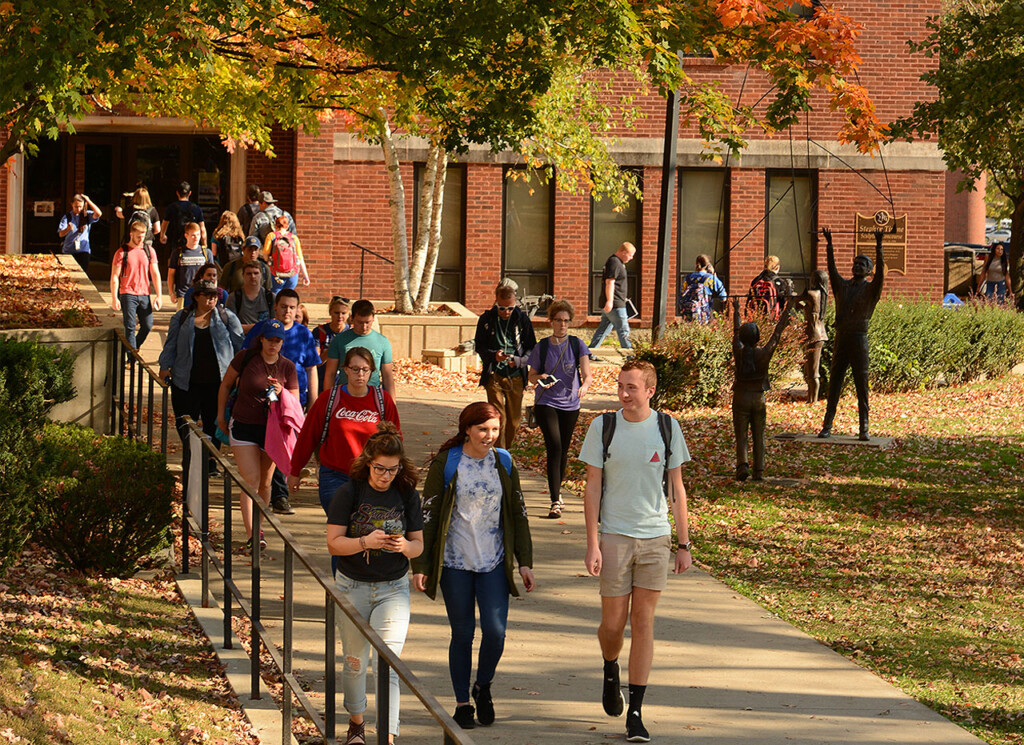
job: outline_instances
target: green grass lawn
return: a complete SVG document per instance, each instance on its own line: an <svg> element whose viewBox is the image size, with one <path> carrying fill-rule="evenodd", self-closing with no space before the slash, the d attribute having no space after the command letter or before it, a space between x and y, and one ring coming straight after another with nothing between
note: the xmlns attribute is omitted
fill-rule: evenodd
<svg viewBox="0 0 1024 745"><path fill-rule="evenodd" d="M677 411L694 460L683 468L689 499L695 560L723 581L992 744L1024 744L1024 381L1016 377L951 389L872 397L872 434L897 438L893 450L768 441L768 475L802 480L798 487L733 481L734 449L729 408ZM768 403L768 436L783 431L817 432L825 404ZM544 467L540 431L529 432L518 455L530 467ZM856 401L851 396L842 401L834 432L856 433ZM571 464L571 490L582 495L582 463ZM590 417L583 416L576 437L584 435Z"/></svg>
<svg viewBox="0 0 1024 745"><path fill-rule="evenodd" d="M204 636L178 595L173 582L166 580L95 580L73 577L36 563L26 554L26 563L11 570L0 586L0 742L118 744L123 743L257 743Z"/></svg>

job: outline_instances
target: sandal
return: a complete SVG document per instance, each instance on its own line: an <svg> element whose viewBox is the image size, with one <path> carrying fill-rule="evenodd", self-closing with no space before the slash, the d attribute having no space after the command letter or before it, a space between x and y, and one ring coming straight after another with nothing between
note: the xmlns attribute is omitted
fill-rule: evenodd
<svg viewBox="0 0 1024 745"><path fill-rule="evenodd" d="M356 724L350 720L345 745L366 745L365 734L365 723Z"/></svg>
<svg viewBox="0 0 1024 745"><path fill-rule="evenodd" d="M561 501L552 502L549 512L546 519L557 519L561 517L563 504Z"/></svg>

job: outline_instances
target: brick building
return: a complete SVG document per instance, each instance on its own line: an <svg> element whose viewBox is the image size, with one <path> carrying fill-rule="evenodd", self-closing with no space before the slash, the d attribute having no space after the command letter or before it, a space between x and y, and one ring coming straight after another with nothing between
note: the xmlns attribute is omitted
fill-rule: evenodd
<svg viewBox="0 0 1024 745"><path fill-rule="evenodd" d="M354 242L383 255L391 255L387 180L381 150L328 123L316 137L300 132L274 132L275 157L223 151L215 134L182 121L95 115L76 125L77 134L42 146L40 156L0 175L0 241L5 252L50 250L57 244L56 223L75 191L86 190L101 206L114 204L140 180L147 183L159 208L173 199L173 186L184 177L193 182L195 198L215 223L220 210L239 208L246 183L258 183L295 216L313 281L310 294L321 301L334 294L391 297L392 267L352 246ZM944 239L969 240L977 230L981 193L955 194L935 143L895 143L871 158L835 141L840 122L819 94L813 110L790 131L768 137L754 132L742 156L717 165L703 159L694 129L681 121L675 190L669 293L675 297L679 276L691 270L696 254L710 254L731 293L743 293L769 253L781 256L783 272L798 281L826 263L815 236L818 227L834 228L841 271L848 273L854 251L855 216L885 210L906 217L905 271L891 271L886 293L937 298L942 294ZM619 130L613 150L620 166L636 170L644 198L618 213L607 203L558 191L557 186L508 180L505 171L516 166L515 156L474 149L449 167L444 211L444 240L434 298L460 300L477 313L490 305L495 282L512 275L528 292L551 292L596 315L599 272L606 258L623 239L637 244L631 291L647 321L653 307L665 102L654 94L638 100L646 115L633 130ZM860 74L885 122L906 114L927 92L918 78L931 61L907 55L906 40L924 36L926 18L939 12L939 0L903 4L848 0L843 7L865 29L857 47L864 61ZM695 80L717 79L728 92L750 104L769 88L756 73L695 58L688 63ZM411 232L417 183L427 153L421 142L403 141L400 150ZM116 248L120 227L115 221L96 231L97 261Z"/></svg>

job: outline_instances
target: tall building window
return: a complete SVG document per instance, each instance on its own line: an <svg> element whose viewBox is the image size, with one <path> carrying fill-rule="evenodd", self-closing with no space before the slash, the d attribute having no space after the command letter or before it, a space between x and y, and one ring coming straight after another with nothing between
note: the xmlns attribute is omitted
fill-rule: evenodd
<svg viewBox="0 0 1024 745"><path fill-rule="evenodd" d="M611 199L591 200L590 296L590 314L600 314L602 310L600 303L604 264L623 242L629 242L639 247L641 243L641 210L637 199L631 196L625 206L616 210ZM639 308L640 302L640 273L641 253L637 254L628 267L627 297L632 298ZM642 188L641 173L637 172L638 185Z"/></svg>
<svg viewBox="0 0 1024 745"><path fill-rule="evenodd" d="M679 222L677 232L677 254L679 281L694 270L696 257L704 253L711 258L716 272L728 289L728 248L729 202L727 171L719 169L681 169L679 173Z"/></svg>
<svg viewBox="0 0 1024 745"><path fill-rule="evenodd" d="M536 175L532 175L529 182L507 178L507 171L504 181L502 277L507 277L518 283L520 296L550 293L553 285L551 276L553 237L554 182L542 183Z"/></svg>
<svg viewBox="0 0 1024 745"><path fill-rule="evenodd" d="M767 219L766 242L766 255L776 255L780 261L780 274L793 279L796 291L801 292L806 286L806 281L815 267L814 246L814 234L816 223L814 208L815 179L810 172L771 172L767 173L766 209L771 211Z"/></svg>
<svg viewBox="0 0 1024 745"><path fill-rule="evenodd" d="M464 264L465 248L464 235L465 213L465 167L460 165L448 165L446 174L443 200L441 238L431 297L431 301L445 301L462 302L464 295ZM419 228L419 203L426 171L424 164L417 164L414 199L414 242Z"/></svg>

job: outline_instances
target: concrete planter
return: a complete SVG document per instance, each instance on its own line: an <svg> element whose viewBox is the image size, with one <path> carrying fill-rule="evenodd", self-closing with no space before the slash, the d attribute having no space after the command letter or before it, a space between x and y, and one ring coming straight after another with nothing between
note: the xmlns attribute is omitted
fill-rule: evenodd
<svg viewBox="0 0 1024 745"><path fill-rule="evenodd" d="M108 433L111 403L110 378L115 335L114 330L121 325L120 319L111 317L108 306L73 257L60 255L58 259L70 272L84 298L102 324L95 327L59 329L22 329L0 330L0 339L34 340L42 344L50 344L71 350L75 358L74 383L78 395L71 401L55 406L50 415L53 420L82 424L102 433Z"/></svg>
<svg viewBox="0 0 1024 745"><path fill-rule="evenodd" d="M453 348L462 342L474 338L478 317L458 302L446 302L431 305L432 309L444 305L457 315L450 316L406 315L391 313L377 313L375 317L379 330L391 342L394 358L422 359L424 349L431 350ZM374 307L388 307L394 302L373 300Z"/></svg>

